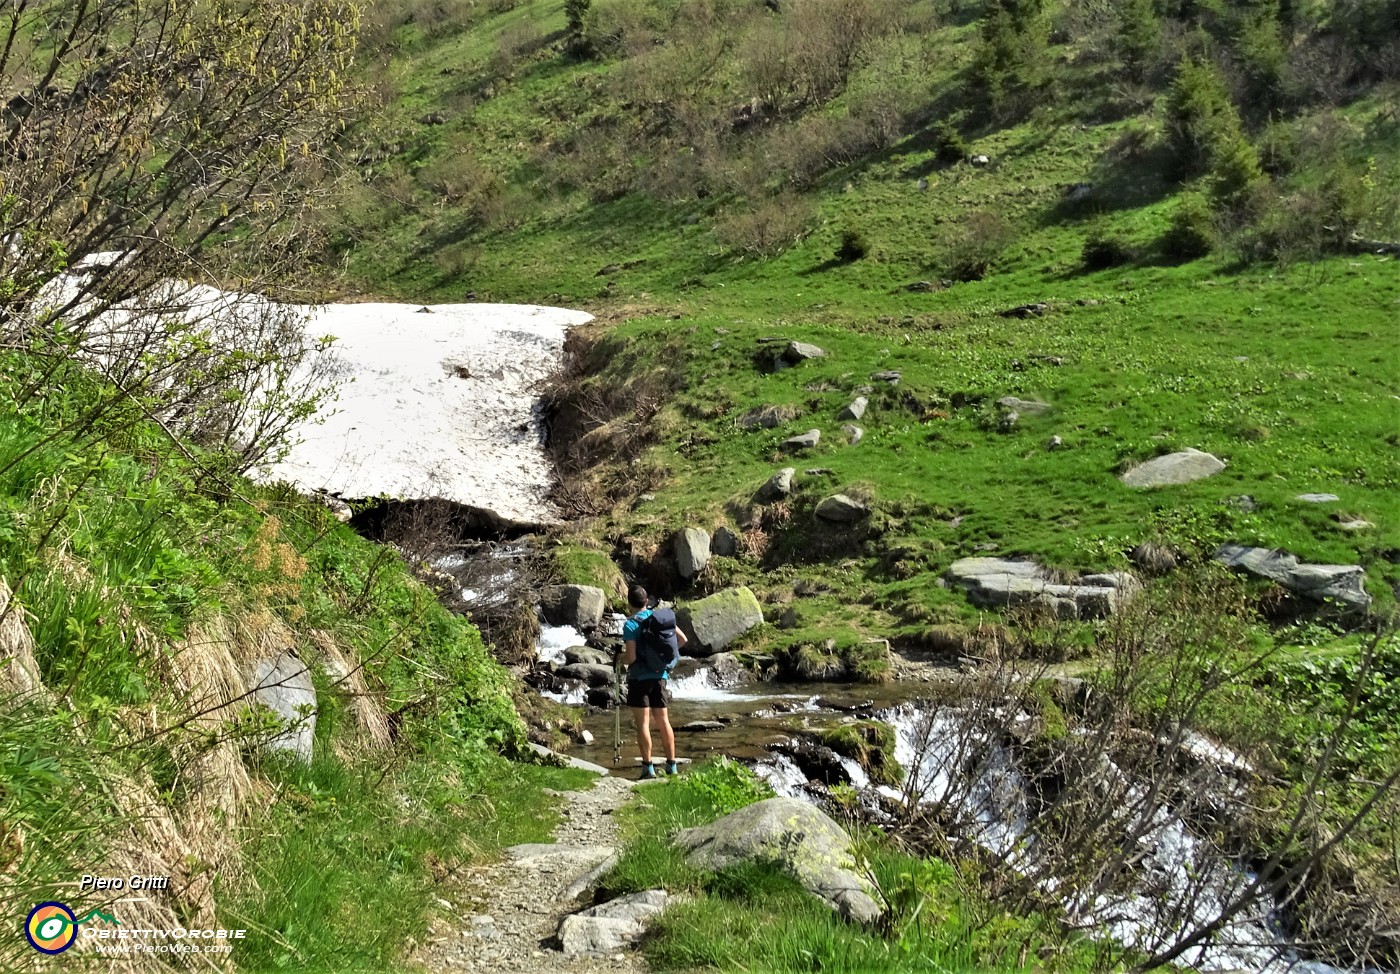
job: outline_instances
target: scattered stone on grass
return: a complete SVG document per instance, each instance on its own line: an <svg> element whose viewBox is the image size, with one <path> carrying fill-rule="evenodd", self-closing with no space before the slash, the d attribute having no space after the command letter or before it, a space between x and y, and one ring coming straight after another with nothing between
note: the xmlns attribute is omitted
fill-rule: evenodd
<svg viewBox="0 0 1400 974"><path fill-rule="evenodd" d="M721 526L716 529L711 538L710 549L713 555L725 557L733 557L738 550L739 538L728 526Z"/></svg>
<svg viewBox="0 0 1400 974"><path fill-rule="evenodd" d="M835 523L851 523L866 517L869 513L869 509L866 505L843 494L836 494L823 499L817 506L815 512L816 517L822 520Z"/></svg>
<svg viewBox="0 0 1400 974"><path fill-rule="evenodd" d="M755 492L754 500L759 503L765 503L779 500L791 494L792 490L792 482L796 472L794 467L785 467L778 471Z"/></svg>
<svg viewBox="0 0 1400 974"><path fill-rule="evenodd" d="M791 405L767 405L753 408L742 415L737 421L738 425L743 429L774 428L797 417L799 410Z"/></svg>
<svg viewBox="0 0 1400 974"><path fill-rule="evenodd" d="M812 429L801 434L796 435L785 440L780 444L780 448L787 451L810 449L818 445L821 437L820 429Z"/></svg>
<svg viewBox="0 0 1400 974"><path fill-rule="evenodd" d="M1189 448L1182 451L1158 457L1140 464L1122 475L1119 479L1128 487L1145 488L1183 484L1213 476L1225 469L1225 463L1209 453Z"/></svg>
<svg viewBox="0 0 1400 974"><path fill-rule="evenodd" d="M997 405L1007 410L1027 415L1040 415L1051 409L1050 404L1036 400L1027 400L1012 396L1006 396L997 400Z"/></svg>
<svg viewBox="0 0 1400 974"><path fill-rule="evenodd" d="M846 420L861 420L868 406L868 399L864 396L858 396L840 412L837 419Z"/></svg>
<svg viewBox="0 0 1400 974"><path fill-rule="evenodd" d="M677 532L673 539L675 558L678 572L684 579L692 579L708 565L711 554L711 538L708 532L699 528L690 527Z"/></svg>
<svg viewBox="0 0 1400 974"><path fill-rule="evenodd" d="M995 608L1032 604L1046 607L1062 618L1097 618L1111 615L1121 603L1135 594L1139 587L1137 580L1126 573L1105 573L1085 575L1075 584L1056 583L1048 571L1034 561L981 557L959 559L947 570L946 577L949 582L964 589L972 603L980 607Z"/></svg>
<svg viewBox="0 0 1400 974"><path fill-rule="evenodd" d="M824 357L828 354L824 349L812 344L796 341L791 341L784 351L783 358L793 364L815 358Z"/></svg>
<svg viewBox="0 0 1400 974"><path fill-rule="evenodd" d="M1303 493L1295 496L1296 500L1308 503L1318 504L1335 502L1340 500L1340 496L1330 493Z"/></svg>

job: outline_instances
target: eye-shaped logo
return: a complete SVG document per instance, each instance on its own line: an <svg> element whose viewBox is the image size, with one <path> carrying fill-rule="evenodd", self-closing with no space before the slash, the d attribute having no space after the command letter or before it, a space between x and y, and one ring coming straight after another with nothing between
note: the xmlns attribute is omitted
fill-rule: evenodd
<svg viewBox="0 0 1400 974"><path fill-rule="evenodd" d="M72 946L77 936L78 921L70 908L61 902L51 901L39 904L29 913L25 927L25 933L29 942L37 951L47 954L58 954Z"/></svg>

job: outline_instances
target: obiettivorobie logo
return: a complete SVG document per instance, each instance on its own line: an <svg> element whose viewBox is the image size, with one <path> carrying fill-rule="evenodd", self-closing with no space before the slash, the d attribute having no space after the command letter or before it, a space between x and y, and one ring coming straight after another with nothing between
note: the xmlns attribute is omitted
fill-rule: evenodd
<svg viewBox="0 0 1400 974"><path fill-rule="evenodd" d="M99 954L129 956L133 954L230 954L234 941L246 939L247 931L242 929L158 928L126 928L111 914L96 907L79 918L67 904L56 901L48 901L36 905L26 918L24 932L29 944L37 951L50 955L62 953L74 945L80 937ZM104 921L112 926L93 927L93 920Z"/></svg>
<svg viewBox="0 0 1400 974"><path fill-rule="evenodd" d="M54 900L36 905L26 919L25 934L30 945L39 952L52 955L61 953L73 945L76 941L80 924L89 922L95 918L119 925L114 917L95 908L79 919L66 904Z"/></svg>

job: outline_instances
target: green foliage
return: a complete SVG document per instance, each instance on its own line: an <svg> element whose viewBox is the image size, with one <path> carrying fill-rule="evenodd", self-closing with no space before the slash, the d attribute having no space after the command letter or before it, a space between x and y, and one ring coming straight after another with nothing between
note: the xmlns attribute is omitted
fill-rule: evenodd
<svg viewBox="0 0 1400 974"><path fill-rule="evenodd" d="M834 256L839 262L848 263L862 259L869 253L870 248L864 234L858 230L847 228L842 231L840 243Z"/></svg>
<svg viewBox="0 0 1400 974"><path fill-rule="evenodd" d="M1118 30L1117 34L1119 47L1124 64L1130 78L1138 82L1145 81L1151 68L1158 62L1162 47L1162 25L1153 0L1126 0L1117 6Z"/></svg>
<svg viewBox="0 0 1400 974"><path fill-rule="evenodd" d="M1081 257L1084 267L1089 270L1101 270L1129 263L1135 260L1137 255L1134 247L1120 237L1100 229L1093 231L1085 241Z"/></svg>
<svg viewBox="0 0 1400 974"><path fill-rule="evenodd" d="M1211 177L1213 194L1217 200L1232 205L1242 203L1263 178L1257 152L1244 134L1240 119L1218 70L1212 62L1186 58L1179 65L1166 107L1168 140L1178 175L1185 179L1207 174Z"/></svg>
<svg viewBox="0 0 1400 974"><path fill-rule="evenodd" d="M833 726L822 731L819 736L822 743L837 753L853 759L868 772L873 782L898 787L902 782L904 773L894 756L896 744L895 733L891 726L879 721L858 721Z"/></svg>
<svg viewBox="0 0 1400 974"><path fill-rule="evenodd" d="M986 99L994 109L1020 108L1044 97L1048 55L1048 28L1043 17L1041 0L990 0L979 25L979 43L970 73L969 93Z"/></svg>
<svg viewBox="0 0 1400 974"><path fill-rule="evenodd" d="M1172 211L1169 224L1161 242L1164 254L1171 259L1181 261L1193 260L1206 256L1214 249L1217 237L1214 214L1205 198L1197 193L1189 193L1180 198Z"/></svg>
<svg viewBox="0 0 1400 974"><path fill-rule="evenodd" d="M772 796L772 790L743 765L722 757L686 775L677 787L695 793L706 801L717 817L730 813L755 802Z"/></svg>

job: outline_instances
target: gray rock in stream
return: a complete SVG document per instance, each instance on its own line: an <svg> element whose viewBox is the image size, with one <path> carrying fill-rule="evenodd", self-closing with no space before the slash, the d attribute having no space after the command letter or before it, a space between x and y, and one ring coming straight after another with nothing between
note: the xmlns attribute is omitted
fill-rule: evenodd
<svg viewBox="0 0 1400 974"><path fill-rule="evenodd" d="M546 622L555 626L569 625L579 629L591 629L599 624L607 608L607 596L602 589L583 585L557 585L545 588L541 594L541 610Z"/></svg>
<svg viewBox="0 0 1400 974"><path fill-rule="evenodd" d="M610 686L614 680L614 671L612 667L607 665L581 662L567 664L556 671L557 675L567 678L585 681L590 687L603 687Z"/></svg>
<svg viewBox="0 0 1400 974"><path fill-rule="evenodd" d="M714 870L745 861L762 861L777 865L846 918L863 923L873 923L881 914L864 881L856 874L848 836L841 826L814 806L799 800L779 797L752 804L703 827L682 830L674 839L676 845L687 852L687 861L697 867Z"/></svg>
<svg viewBox="0 0 1400 974"><path fill-rule="evenodd" d="M722 651L745 633L764 622L762 608L752 591L746 587L721 591L677 610L678 621L689 640L683 651L689 656L709 656Z"/></svg>
<svg viewBox="0 0 1400 974"><path fill-rule="evenodd" d="M584 646L567 648L564 653L565 663L570 664L602 665L611 668L612 657L606 651Z"/></svg>

